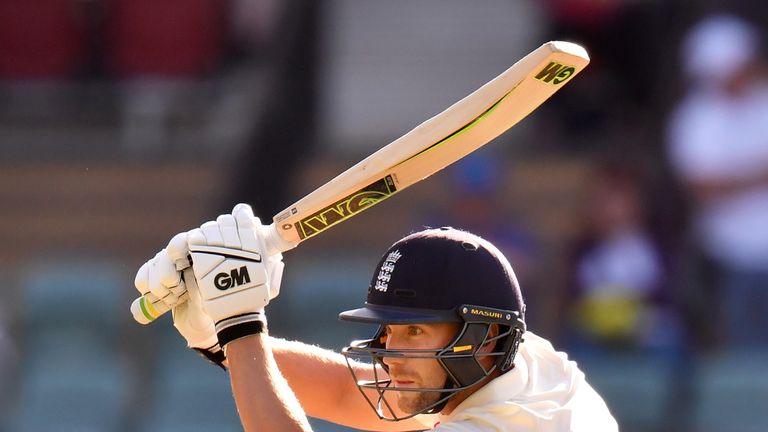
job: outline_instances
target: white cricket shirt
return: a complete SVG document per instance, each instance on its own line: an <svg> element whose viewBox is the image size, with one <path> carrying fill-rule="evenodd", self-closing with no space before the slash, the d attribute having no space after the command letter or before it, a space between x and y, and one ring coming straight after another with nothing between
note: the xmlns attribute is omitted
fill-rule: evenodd
<svg viewBox="0 0 768 432"><path fill-rule="evenodd" d="M526 332L515 361L515 368L488 383L459 404L450 415L419 416L420 420L434 431L443 432L478 432L501 431L520 432L525 431L548 432L618 432L617 423L610 413L604 401L585 380L585 375L564 353L555 351L550 342L530 332Z"/></svg>
<svg viewBox="0 0 768 432"><path fill-rule="evenodd" d="M709 181L713 182L765 177L768 172L768 82L761 82L750 87L739 97L731 97L714 89L695 89L677 109L670 123L669 138L669 155L674 168L683 179L690 181ZM695 222L703 245L709 254L730 267L752 270L768 270L768 179L750 187L745 187L717 199L704 203L695 216Z"/></svg>

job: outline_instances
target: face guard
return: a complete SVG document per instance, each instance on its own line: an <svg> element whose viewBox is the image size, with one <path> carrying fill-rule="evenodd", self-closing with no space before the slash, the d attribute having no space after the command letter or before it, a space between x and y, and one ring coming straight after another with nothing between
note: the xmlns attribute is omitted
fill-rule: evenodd
<svg viewBox="0 0 768 432"><path fill-rule="evenodd" d="M463 322L463 326L452 341L444 348L424 350L394 350L386 349L385 323L381 324L373 339L354 341L342 351L353 378L361 392L381 420L399 421L421 414L439 413L456 393L476 385L495 371L505 372L513 367L513 360L526 327L518 312L466 305L441 315L439 322ZM448 375L442 388L394 388L388 374L388 367L382 359L389 358L432 359L437 361ZM436 393L440 395L434 403L406 416L398 416L391 404L395 399L386 397L388 392L417 392ZM372 370L372 380L361 379L358 375L360 363L356 360L367 360ZM480 360L486 357L495 359L489 367L484 367ZM498 333L492 336L492 323L498 327ZM414 324L397 320L386 324ZM396 314L400 311L387 308L390 313ZM486 348L489 343L495 345L490 351ZM444 316L454 316L452 320L445 320Z"/></svg>

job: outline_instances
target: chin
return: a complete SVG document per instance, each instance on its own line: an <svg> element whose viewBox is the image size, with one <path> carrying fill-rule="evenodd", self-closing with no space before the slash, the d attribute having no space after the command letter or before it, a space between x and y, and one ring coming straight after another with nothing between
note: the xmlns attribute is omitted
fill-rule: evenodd
<svg viewBox="0 0 768 432"><path fill-rule="evenodd" d="M398 398L398 406L401 411L410 415L419 412L423 410L438 400L435 398L426 398L425 395L417 393L412 393L406 394L406 392L401 392Z"/></svg>
<svg viewBox="0 0 768 432"><path fill-rule="evenodd" d="M415 410L415 406L418 402L417 394L410 393L406 392L399 392L398 394L397 403L398 407L405 413L412 414Z"/></svg>

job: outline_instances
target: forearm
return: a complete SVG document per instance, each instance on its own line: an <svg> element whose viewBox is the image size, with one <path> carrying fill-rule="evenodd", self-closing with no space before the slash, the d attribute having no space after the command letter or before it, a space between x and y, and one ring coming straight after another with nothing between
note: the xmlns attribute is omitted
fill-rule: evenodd
<svg viewBox="0 0 768 432"><path fill-rule="evenodd" d="M270 338L270 343L279 368L293 390L308 415L335 423L363 430L398 431L424 429L417 420L408 420L395 423L381 420L376 415L358 389L343 357L340 353L299 342L274 338ZM359 379L373 379L371 365L358 364L353 366ZM370 394L374 401L377 395Z"/></svg>
<svg viewBox="0 0 768 432"><path fill-rule="evenodd" d="M308 420L299 402L278 367L270 347L270 340L264 333L235 340L226 346L232 387L238 410L245 431L267 430L284 431L311 431Z"/></svg>
<svg viewBox="0 0 768 432"><path fill-rule="evenodd" d="M358 392L343 356L336 352L300 342L270 337L270 343L279 368L295 393L306 411L310 416L326 419L331 414L338 409L343 397L350 392Z"/></svg>

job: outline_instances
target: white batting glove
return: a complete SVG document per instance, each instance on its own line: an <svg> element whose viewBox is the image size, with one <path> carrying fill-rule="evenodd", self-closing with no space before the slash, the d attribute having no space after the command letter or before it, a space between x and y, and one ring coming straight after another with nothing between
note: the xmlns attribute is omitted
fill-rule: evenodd
<svg viewBox="0 0 768 432"><path fill-rule="evenodd" d="M174 307L172 313L174 326L187 341L189 347L197 351L210 362L224 369L225 354L218 342L214 320L203 311L196 280L191 268L184 270L184 278L189 295L189 300Z"/></svg>
<svg viewBox="0 0 768 432"><path fill-rule="evenodd" d="M143 264L138 271L135 280L136 289L149 300L149 305L160 310L166 310L175 306L182 297L186 300L186 287L180 271L189 266L186 256L186 233L182 233L171 239L168 246L160 251L151 259Z"/></svg>
<svg viewBox="0 0 768 432"><path fill-rule="evenodd" d="M216 221L207 222L198 229L190 231L187 239L202 309L214 320L218 340L221 347L236 339L267 330L264 308L279 292L283 269L282 255L278 253L267 257L265 243L266 229L254 215L250 206L246 204L237 204L231 214L219 216Z"/></svg>
<svg viewBox="0 0 768 432"><path fill-rule="evenodd" d="M205 314L201 307L198 296L190 297L188 291L197 290L188 255L187 233L180 233L173 237L167 246L142 266L137 273L135 283L137 290L149 300L150 305L156 309L171 308L174 325L187 342L188 347L197 351L211 362L223 367L224 355L218 343L213 320ZM185 301L189 296L189 301Z"/></svg>

